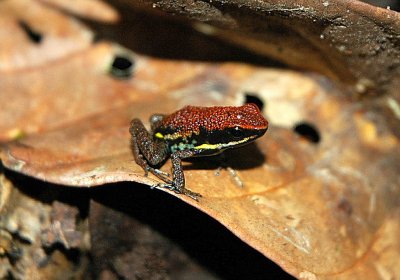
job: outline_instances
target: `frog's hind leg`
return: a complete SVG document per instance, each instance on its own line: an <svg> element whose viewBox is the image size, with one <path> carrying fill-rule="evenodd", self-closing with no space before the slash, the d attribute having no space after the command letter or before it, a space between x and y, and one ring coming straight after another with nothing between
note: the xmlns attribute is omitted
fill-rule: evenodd
<svg viewBox="0 0 400 280"><path fill-rule="evenodd" d="M150 172L160 179L169 184L173 183L168 177L171 175L158 169L151 167L161 163L168 157L167 150L167 145L163 142L157 139L153 139L152 135L147 131L140 119L135 119L131 121L130 132L132 136L131 140L131 144L132 150L134 157L136 163L144 169L146 177L149 171Z"/></svg>

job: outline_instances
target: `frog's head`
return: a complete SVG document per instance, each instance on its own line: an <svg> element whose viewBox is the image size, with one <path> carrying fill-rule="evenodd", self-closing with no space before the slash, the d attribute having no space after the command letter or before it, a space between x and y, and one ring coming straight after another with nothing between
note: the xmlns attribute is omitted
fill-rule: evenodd
<svg viewBox="0 0 400 280"><path fill-rule="evenodd" d="M208 116L203 118L199 118L200 126L200 131L199 135L203 135L207 141L195 147L197 149L217 149L221 150L240 146L249 143L262 136L267 130L268 126L268 122L263 116L258 108L255 104L248 104L238 107L214 107L208 112Z"/></svg>
<svg viewBox="0 0 400 280"><path fill-rule="evenodd" d="M156 136L172 142L184 142L189 144L181 147L190 147L194 149L202 150L207 154L211 154L229 148L240 146L250 142L263 135L266 131L268 127L268 123L255 104L247 104L242 106L200 107L188 106L166 117L163 121L163 125Z"/></svg>

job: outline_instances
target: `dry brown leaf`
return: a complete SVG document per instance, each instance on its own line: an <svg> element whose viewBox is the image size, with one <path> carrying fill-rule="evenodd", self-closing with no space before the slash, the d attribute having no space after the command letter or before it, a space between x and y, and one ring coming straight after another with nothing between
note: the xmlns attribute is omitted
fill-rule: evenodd
<svg viewBox="0 0 400 280"><path fill-rule="evenodd" d="M93 37L93 33L75 19L69 17L65 17L61 12L42 5L36 1L22 0L9 0L0 2L0 24L3 26L1 34L2 39L0 44L1 60L0 69L2 73L28 69L31 67L40 67L46 65L50 62L83 50L87 48L91 43Z"/></svg>
<svg viewBox="0 0 400 280"><path fill-rule="evenodd" d="M227 152L226 168L218 169L222 163L218 160L206 159L184 164L188 188L203 195L199 203L185 196L171 193L216 219L242 239L296 277L310 279L353 279L353 277L390 278L400 274L398 263L400 247L397 237L399 233L399 171L400 152L398 139L390 128L387 119L388 112L395 112L396 100L389 97L371 101L357 101L345 98L347 92L320 76L303 75L295 72L266 69L240 64L212 64L165 61L137 55L110 44L102 43L86 47L79 52L68 50L63 57L44 67L26 68L23 75L18 71L0 73L2 104L9 104L1 113L1 140L21 138L2 145L1 160L7 168L53 183L82 187L122 181L135 181L154 186L159 181L153 177L144 177L144 172L133 161L128 130L130 120L135 116L147 121L151 113L169 113L187 104L202 105L243 104L246 93L258 96L266 105L264 112L271 125L267 134L253 145ZM114 57L121 54L134 61L134 76L127 80L116 80L108 72ZM318 133L321 139L314 143L294 132L293 128L299 124ZM171 165L168 161L162 169L168 171Z"/></svg>
<svg viewBox="0 0 400 280"><path fill-rule="evenodd" d="M373 245L378 241L381 228L389 227L398 206L398 179L396 166L400 158L397 138L387 129L384 119L372 110L343 98L325 79L307 77L288 71L265 70L237 64L200 65L184 72L189 77L169 86L160 86L160 94L137 90L137 84L143 87L156 83L164 69L155 67L159 61L136 56L136 76L118 89L126 95L140 97L140 102L125 101L126 105L71 122L58 129L27 137L3 147L2 158L4 165L16 171L48 181L65 185L90 186L113 182L131 180L153 185L158 181L154 177L143 177L143 170L134 163L130 149L128 129L130 119L137 117L146 120L152 112L169 113L186 104L241 104L245 92L257 93L267 104L266 114L272 125L266 136L259 140L256 145L227 153L227 163L238 175L232 176L227 168L216 173L219 162L194 163L185 167L188 188L203 195L199 203L183 196L179 197L217 219L245 241L275 261L292 274L298 276L312 274L319 277L327 277L348 272L368 255ZM295 134L291 128L305 121L316 127L322 137L320 143L312 143ZM187 67L187 63L170 64L170 71L175 74ZM138 78L152 69L153 75L149 80ZM68 102L68 95L58 95L58 100ZM111 80L102 87L111 88L115 81ZM329 259L321 266L320 259L328 255ZM104 99L104 93L98 92L96 100ZM245 185L241 189L236 182L239 179ZM165 171L171 166L167 162Z"/></svg>

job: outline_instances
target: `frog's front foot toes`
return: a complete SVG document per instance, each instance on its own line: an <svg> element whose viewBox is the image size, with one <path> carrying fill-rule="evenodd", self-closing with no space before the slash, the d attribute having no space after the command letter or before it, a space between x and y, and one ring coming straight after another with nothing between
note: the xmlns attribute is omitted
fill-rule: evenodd
<svg viewBox="0 0 400 280"><path fill-rule="evenodd" d="M185 188L180 188L174 187L172 190L179 194L182 194L187 196L197 201L199 201L199 198L203 196L199 193L193 192Z"/></svg>
<svg viewBox="0 0 400 280"><path fill-rule="evenodd" d="M181 193L197 201L199 201L199 198L203 196L199 193L193 192L189 190L185 189L180 192Z"/></svg>
<svg viewBox="0 0 400 280"><path fill-rule="evenodd" d="M173 191L178 194L182 194L187 196L197 201L199 201L199 198L203 196L202 195L198 193L196 193L184 188L178 188L172 184L159 183L159 184L152 186L152 188L156 187L161 188L165 188L169 190Z"/></svg>

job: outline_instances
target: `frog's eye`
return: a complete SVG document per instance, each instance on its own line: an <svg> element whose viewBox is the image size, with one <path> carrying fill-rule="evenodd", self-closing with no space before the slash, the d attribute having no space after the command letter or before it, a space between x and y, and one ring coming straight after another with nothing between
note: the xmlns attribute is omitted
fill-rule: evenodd
<svg viewBox="0 0 400 280"><path fill-rule="evenodd" d="M239 139L244 137L244 132L240 127L236 127L230 130L230 135L231 133L232 137L236 138L240 138Z"/></svg>

